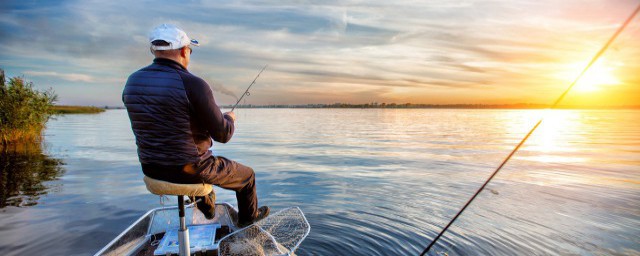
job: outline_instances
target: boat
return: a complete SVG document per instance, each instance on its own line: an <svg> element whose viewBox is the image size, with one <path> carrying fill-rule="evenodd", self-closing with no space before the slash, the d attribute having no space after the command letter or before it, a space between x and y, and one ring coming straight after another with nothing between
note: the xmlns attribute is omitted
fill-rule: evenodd
<svg viewBox="0 0 640 256"><path fill-rule="evenodd" d="M294 255L295 251L310 232L310 226L303 213L298 207L292 207L281 210L247 227L239 228L237 224L238 218L238 210L228 203L216 203L215 208L216 213L214 219L206 219L202 213L195 208L195 203L185 206L186 224L191 232L189 236L191 241L191 255ZM172 207L161 207L153 209L143 215L103 248L94 255L96 256L109 255L178 255L178 249L177 242L171 242L180 224L177 205Z"/></svg>

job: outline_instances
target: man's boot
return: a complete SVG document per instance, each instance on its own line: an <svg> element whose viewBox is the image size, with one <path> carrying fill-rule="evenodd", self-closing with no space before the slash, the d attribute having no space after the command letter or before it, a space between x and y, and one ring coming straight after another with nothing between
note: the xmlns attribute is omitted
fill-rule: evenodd
<svg viewBox="0 0 640 256"><path fill-rule="evenodd" d="M215 193L213 190L209 195L203 197L197 196L196 199L197 203L196 205L199 210L204 214L205 218L209 219L213 219L215 216L215 202L216 198Z"/></svg>
<svg viewBox="0 0 640 256"><path fill-rule="evenodd" d="M239 228L243 228L252 224L258 221L263 219L268 216L270 212L270 208L267 206L263 206L259 208L258 207L258 212L257 217L252 220L252 221L242 223L238 223Z"/></svg>

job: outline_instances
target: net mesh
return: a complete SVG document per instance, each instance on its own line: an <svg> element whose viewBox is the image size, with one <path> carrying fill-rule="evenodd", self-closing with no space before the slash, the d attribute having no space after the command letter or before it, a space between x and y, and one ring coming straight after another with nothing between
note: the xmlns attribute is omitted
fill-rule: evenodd
<svg viewBox="0 0 640 256"><path fill-rule="evenodd" d="M292 255L302 241L308 234L310 230L310 226L301 210L297 207L291 207L280 211L243 229L237 231L227 236L220 241L218 254L227 256L236 255L258 256L267 255Z"/></svg>

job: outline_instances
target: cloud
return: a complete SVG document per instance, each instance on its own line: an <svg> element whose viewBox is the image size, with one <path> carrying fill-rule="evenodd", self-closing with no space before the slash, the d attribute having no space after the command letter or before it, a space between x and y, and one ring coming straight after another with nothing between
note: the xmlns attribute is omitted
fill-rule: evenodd
<svg viewBox="0 0 640 256"><path fill-rule="evenodd" d="M214 92L219 92L225 95L227 95L233 97L236 101L239 99L237 95L232 91L225 87L221 82L214 81L208 84L210 85L210 86Z"/></svg>
<svg viewBox="0 0 640 256"><path fill-rule="evenodd" d="M87 82L91 83L96 81L97 80L93 77L88 75L83 74L71 73L61 73L49 71L26 71L22 72L26 75L33 76L38 76L53 77L58 78L69 81L78 82Z"/></svg>
<svg viewBox="0 0 640 256"><path fill-rule="evenodd" d="M327 1L311 4L298 1L235 1L211 2L188 1L170 8L165 5L141 1L75 1L4 1L0 6L0 65L9 71L43 77L54 77L73 82L89 82L102 90L86 87L87 93L100 93L104 101L97 104L120 104L120 95L124 81L129 74L151 62L146 35L154 25L166 22L177 24L203 44L194 51L189 70L199 76L211 78L213 90L220 93L242 92L263 64L271 66L261 77L249 103L322 103L348 99L353 102L387 101L413 95L415 100L440 92L440 98L465 99L451 96L447 89L472 101L478 89L494 88L492 92L539 89L547 92L549 79L538 76L554 72L568 59L584 59L609 36L635 2L631 0L596 0L584 3L577 0L557 1L468 0L462 1L437 0L431 1ZM640 40L638 33L621 36L617 57L632 65ZM72 83L54 88L63 100L74 101L76 87ZM287 93L266 93L267 88ZM261 88L261 83L274 85Z"/></svg>

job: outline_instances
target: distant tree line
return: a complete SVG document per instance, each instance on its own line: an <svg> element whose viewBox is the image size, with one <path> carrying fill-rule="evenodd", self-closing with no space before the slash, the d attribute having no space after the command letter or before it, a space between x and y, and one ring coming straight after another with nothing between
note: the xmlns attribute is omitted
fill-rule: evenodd
<svg viewBox="0 0 640 256"><path fill-rule="evenodd" d="M356 108L367 109L371 108L398 109L422 109L426 108L437 109L540 109L549 108L551 105L541 104L520 103L514 104L436 104L390 103L382 103L372 102L374 103L356 104L343 103L325 104L296 104L298 105L282 104L254 105L252 104L238 105L237 108ZM596 106L562 106L556 107L562 109L588 109L611 108L640 108L640 104L639 106L614 106L610 107ZM222 107L232 108L232 105L226 105Z"/></svg>

